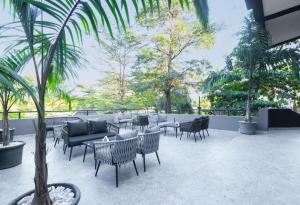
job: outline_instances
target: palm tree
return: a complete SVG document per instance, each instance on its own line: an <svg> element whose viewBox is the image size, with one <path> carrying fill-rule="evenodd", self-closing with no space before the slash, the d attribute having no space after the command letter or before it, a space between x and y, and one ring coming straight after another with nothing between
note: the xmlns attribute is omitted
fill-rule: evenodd
<svg viewBox="0 0 300 205"><path fill-rule="evenodd" d="M3 142L3 146L7 146L9 143L9 127L8 114L11 108L16 102L20 98L24 97L24 92L25 92L24 88L17 83L12 79L10 79L12 82L11 86L6 86L8 85L4 81L0 81L0 102L2 106L2 124L3 130L2 134ZM21 70L29 59L29 57L28 53L24 52L12 52L5 57L0 59L0 67L9 69L14 72L17 73L21 71Z"/></svg>
<svg viewBox="0 0 300 205"><path fill-rule="evenodd" d="M37 94L28 86L22 77L6 68L0 68L0 72L2 76L7 76L16 80L27 89L34 101L38 112L38 129L35 138L36 145L35 156L35 175L34 179L35 187L35 191L32 204L36 205L40 204L47 205L51 203L47 187L48 170L46 160L46 136L45 113L45 94L47 86L60 82L70 76L74 71L72 66L78 60L77 55L71 55L71 47L76 45L82 41L83 35L83 31L89 34L93 32L99 40L98 29L100 25L107 28L112 37L113 34L108 13L113 17L118 27L126 30L125 17L128 23L130 19L128 6L128 2L125 0L118 1L114 0L108 0L104 2L97 0L49 0L45 1L41 0L9 0L9 1L17 15L20 24L25 35L23 39L19 41L25 43L28 50L33 61L37 85ZM206 26L208 22L208 9L206 0L193 0L200 21ZM131 0L137 14L139 13L139 7L142 6L142 10L145 11L148 3L154 9L154 3L159 10L160 1L146 0ZM189 0L179 0L182 7L189 7ZM37 18L40 12L44 13L49 21L45 20L42 14L41 19ZM169 6L171 6L172 0L168 0ZM10 85L9 80L6 85Z"/></svg>

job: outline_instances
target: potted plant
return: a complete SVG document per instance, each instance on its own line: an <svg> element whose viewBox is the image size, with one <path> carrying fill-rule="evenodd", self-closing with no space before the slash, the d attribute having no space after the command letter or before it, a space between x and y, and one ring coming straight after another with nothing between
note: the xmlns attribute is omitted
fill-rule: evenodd
<svg viewBox="0 0 300 205"><path fill-rule="evenodd" d="M239 132L243 134L253 135L256 134L257 123L253 121L252 117L251 108L253 96L253 83L256 76L263 72L266 72L267 68L266 66L267 62L264 58L266 58L268 49L268 39L265 31L255 22L252 13L250 16L245 18L245 26L240 34L240 39L238 44L231 55L231 58L235 58L236 66L240 67L247 77L248 85L246 108L244 120L239 121Z"/></svg>
<svg viewBox="0 0 300 205"><path fill-rule="evenodd" d="M13 141L14 133L14 129L9 129L9 120L8 115L11 108L16 102L19 99L24 96L24 90L15 80L11 79L11 86L7 86L4 81L0 81L0 103L2 106L2 128L0 131L2 139L0 142L0 169L4 169L16 166L22 163L23 147L26 143L22 141ZM0 67L9 69L14 72L18 73L21 69L27 60L28 59L26 53L17 53L15 52L10 54L6 57L0 59Z"/></svg>

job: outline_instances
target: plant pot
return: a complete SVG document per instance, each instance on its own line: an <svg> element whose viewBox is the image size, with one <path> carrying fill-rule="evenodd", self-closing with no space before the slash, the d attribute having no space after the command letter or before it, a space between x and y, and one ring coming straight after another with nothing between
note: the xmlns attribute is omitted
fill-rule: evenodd
<svg viewBox="0 0 300 205"><path fill-rule="evenodd" d="M256 134L257 124L256 122L251 122L239 121L239 132L243 134L250 135L254 135Z"/></svg>
<svg viewBox="0 0 300 205"><path fill-rule="evenodd" d="M25 142L19 141L14 141L16 142L11 142L10 146L0 147L0 170L16 166L22 163L23 149ZM17 144L12 144L15 143Z"/></svg>
<svg viewBox="0 0 300 205"><path fill-rule="evenodd" d="M14 138L14 136L15 128L10 128L9 131L9 141L12 142ZM2 136L3 129L0 129L0 143L4 142L3 141Z"/></svg>
<svg viewBox="0 0 300 205"><path fill-rule="evenodd" d="M55 183L51 184L48 184L48 187L54 186L55 187L61 186L67 188L71 189L75 196L74 199L73 203L70 205L75 205L79 204L80 199L81 197L81 193L78 187L75 185L68 183ZM18 197L8 204L9 205L17 205L18 202L25 197L30 195L34 193L34 190L32 190L25 193Z"/></svg>

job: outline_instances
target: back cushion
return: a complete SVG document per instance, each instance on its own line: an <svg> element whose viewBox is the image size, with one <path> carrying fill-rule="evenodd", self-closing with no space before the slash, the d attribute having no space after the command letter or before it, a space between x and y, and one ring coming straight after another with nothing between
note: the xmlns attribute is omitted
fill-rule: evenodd
<svg viewBox="0 0 300 205"><path fill-rule="evenodd" d="M69 137L73 137L77 136L86 135L89 133L88 126L88 122L84 122L76 121L78 122L74 121L76 122L69 121L71 122L67 122L68 133Z"/></svg>
<svg viewBox="0 0 300 205"><path fill-rule="evenodd" d="M97 121L90 120L89 122L90 128L90 133L93 134L100 133L104 133L108 132L107 127L107 122L105 121L101 121L97 120Z"/></svg>

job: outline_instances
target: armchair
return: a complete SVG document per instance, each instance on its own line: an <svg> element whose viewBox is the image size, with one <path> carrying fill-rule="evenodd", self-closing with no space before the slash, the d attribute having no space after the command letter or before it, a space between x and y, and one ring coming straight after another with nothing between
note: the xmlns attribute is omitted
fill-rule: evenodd
<svg viewBox="0 0 300 205"><path fill-rule="evenodd" d="M96 177L101 163L107 164L110 165L115 166L116 174L116 187L118 187L118 169L121 164L124 164L132 161L137 175L138 177L138 173L135 161L138 144L138 137L134 137L134 138L125 139L109 141L110 142L100 142L95 144L96 154L97 166L95 174Z"/></svg>
<svg viewBox="0 0 300 205"><path fill-rule="evenodd" d="M146 167L145 158L146 154L148 154L155 153L159 164L160 164L160 160L158 154L159 145L160 135L160 130L158 126L157 130L150 132L146 132L137 136L139 136L139 141L138 146L137 153L142 155L143 159L144 172L146 172Z"/></svg>
<svg viewBox="0 0 300 205"><path fill-rule="evenodd" d="M184 131L185 132L187 133L187 137L189 137L193 132L194 136L195 142L197 141L196 137L196 133L199 133L199 136L202 141L202 139L201 134L200 134L202 122L202 120L198 119L200 120L194 120L189 122L181 123L180 124L180 130L181 132L180 141L181 139Z"/></svg>

